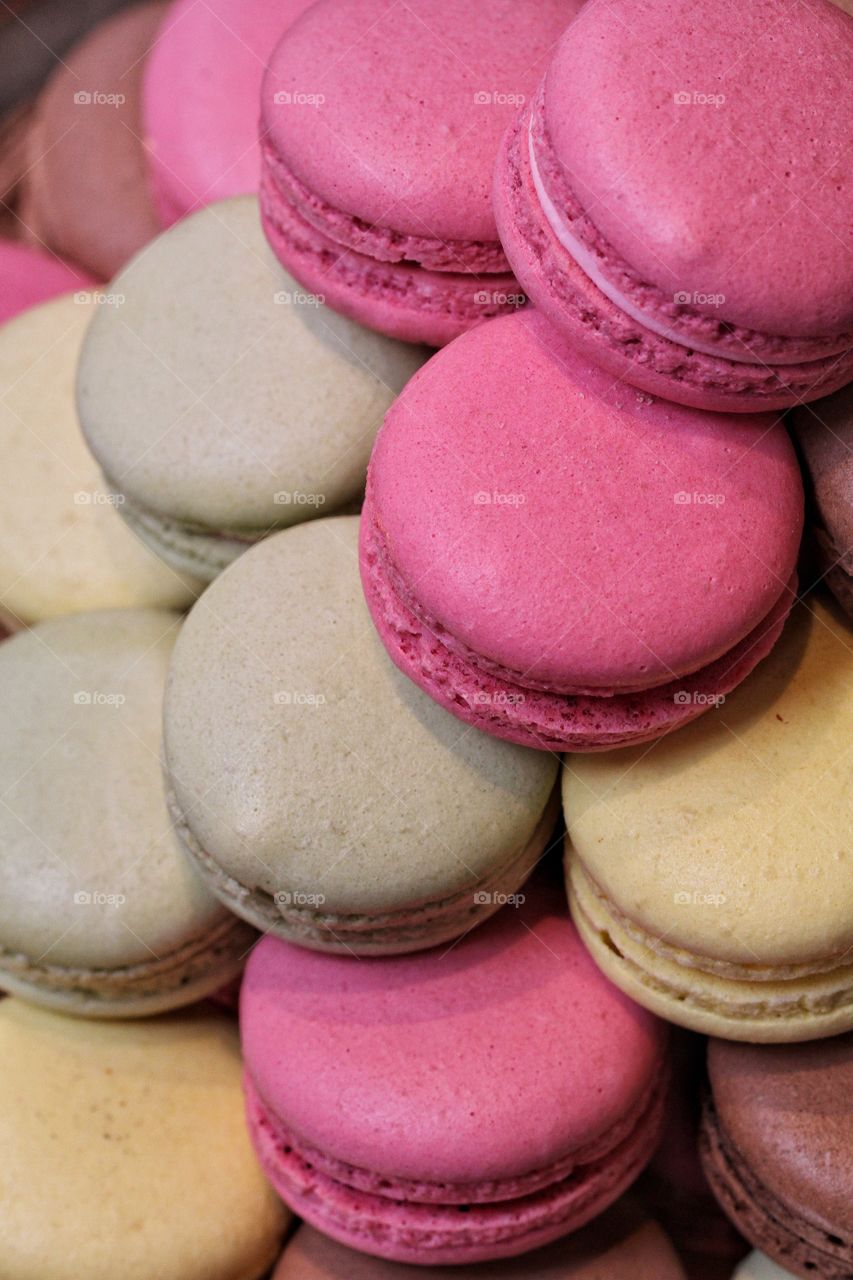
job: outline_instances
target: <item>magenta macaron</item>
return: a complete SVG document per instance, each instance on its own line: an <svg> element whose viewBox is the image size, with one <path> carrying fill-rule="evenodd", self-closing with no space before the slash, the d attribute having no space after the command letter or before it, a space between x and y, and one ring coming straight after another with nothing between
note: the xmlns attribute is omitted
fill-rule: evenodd
<svg viewBox="0 0 853 1280"><path fill-rule="evenodd" d="M190 212L219 199L258 192L260 173L258 122L260 89L268 57L287 27L312 3L308 0L172 0L144 67L143 115L152 193L161 223L165 228Z"/></svg>
<svg viewBox="0 0 853 1280"><path fill-rule="evenodd" d="M722 411L773 410L826 394L853 378L853 174L848 157L853 128L853 19L827 0L760 0L704 0L614 0L588 5L566 32L540 87L506 134L495 177L496 217L507 256L527 294L580 349L610 372L653 394L682 403Z"/></svg>
<svg viewBox="0 0 853 1280"><path fill-rule="evenodd" d="M345 314L394 337L440 345L486 317L519 305L519 291L500 244L491 201L492 173L502 133L540 79L558 37L577 10L581 0L413 0L395 5L383 0L319 0L285 35L271 59L262 94L262 212L268 238L285 267L306 287Z"/></svg>
<svg viewBox="0 0 853 1280"><path fill-rule="evenodd" d="M590 962L569 920L562 895L541 882L527 885L519 907L511 905L456 945L409 956L360 961L316 953L267 937L253 951L244 977L240 1014L250 1130L265 1172L284 1199L309 1223L355 1249L403 1262L438 1265L487 1260L520 1253L574 1230L606 1208L642 1170L659 1137L667 1067L666 1027L612 988Z"/></svg>
<svg viewBox="0 0 853 1280"><path fill-rule="evenodd" d="M656 400L584 363L540 314L528 308L467 333L423 365L389 411L373 451L361 529L362 581L373 620L392 659L415 683L458 717L487 732L530 746L556 750L597 750L651 740L688 722L724 698L771 649L789 612L804 508L800 475L789 437L772 416L719 415Z"/></svg>

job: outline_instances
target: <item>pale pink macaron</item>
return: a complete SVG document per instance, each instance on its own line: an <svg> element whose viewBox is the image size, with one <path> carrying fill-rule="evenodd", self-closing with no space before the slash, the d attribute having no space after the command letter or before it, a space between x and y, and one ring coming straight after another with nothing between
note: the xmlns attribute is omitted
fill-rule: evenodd
<svg viewBox="0 0 853 1280"><path fill-rule="evenodd" d="M651 740L692 720L728 694L771 649L790 609L803 515L802 483L794 452L783 426L771 416L722 415L682 407L638 392L584 362L538 312L528 308L473 330L431 358L413 378L385 417L372 456L361 529L362 578L369 609L391 659L421 688L458 717L487 732L527 745L552 750L598 750Z"/></svg>
<svg viewBox="0 0 853 1280"><path fill-rule="evenodd" d="M306 287L345 314L394 337L440 345L485 318L519 305L519 290L500 245L491 200L492 173L501 136L519 106L533 92L557 40L581 3L577 0L413 0L391 5L385 0L319 0L285 35L272 57L262 94L263 176L261 202L267 236L285 267Z"/></svg>
<svg viewBox="0 0 853 1280"><path fill-rule="evenodd" d="M75 290L89 290L94 282L90 276L77 267L42 249L0 239L0 323L37 304L63 293Z"/></svg>
<svg viewBox="0 0 853 1280"><path fill-rule="evenodd" d="M488 1260L525 1252L574 1230L605 1209L638 1176L659 1138L667 1071L666 1027L611 987L590 961L570 923L562 894L539 878L501 912L451 948L438 948L412 956L361 960L315 953L267 936L253 951L244 977L240 1012L250 1131L265 1172L284 1199L312 1225L355 1249L401 1262L441 1265Z"/></svg>
<svg viewBox="0 0 853 1280"><path fill-rule="evenodd" d="M143 90L143 122L149 156L152 193L162 225L166 228L186 214L216 200L258 191L260 171L258 124L261 83L270 53L289 25L313 2L304 0L173 0L146 61Z"/></svg>
<svg viewBox="0 0 853 1280"><path fill-rule="evenodd" d="M496 215L505 251L525 291L571 341L608 371L653 394L702 408L754 412L785 407L826 394L853 378L853 174L848 157L853 128L853 19L826 0L761 0L704 0L612 0L587 5L564 35L538 93L527 103L506 136L495 176Z"/></svg>

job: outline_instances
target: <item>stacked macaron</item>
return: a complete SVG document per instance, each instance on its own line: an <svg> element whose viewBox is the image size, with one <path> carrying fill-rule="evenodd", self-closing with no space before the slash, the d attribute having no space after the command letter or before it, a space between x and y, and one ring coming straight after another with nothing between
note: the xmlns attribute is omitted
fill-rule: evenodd
<svg viewBox="0 0 853 1280"><path fill-rule="evenodd" d="M842 609L853 600L853 232L850 225L853 19L824 0L708 0L699 10L687 0L195 0L96 1L91 18L55 44L63 56L38 94L0 126L0 190L23 245L0 242L0 449L8 484L0 515L1 699L7 713L0 748L1 1273L12 1280L412 1280L704 1280L853 1277L853 786L853 639Z"/></svg>

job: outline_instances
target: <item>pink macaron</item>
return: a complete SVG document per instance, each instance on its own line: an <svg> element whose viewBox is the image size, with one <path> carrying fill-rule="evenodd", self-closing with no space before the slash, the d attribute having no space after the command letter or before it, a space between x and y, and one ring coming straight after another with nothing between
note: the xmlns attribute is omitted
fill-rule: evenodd
<svg viewBox="0 0 853 1280"><path fill-rule="evenodd" d="M192 211L221 198L257 192L260 172L258 133L259 94L268 56L288 26L311 4L309 0L173 0L146 61L143 92L143 115L153 197L164 228Z"/></svg>
<svg viewBox="0 0 853 1280"><path fill-rule="evenodd" d="M66 292L88 288L93 282L92 278L81 270L51 253L16 242L0 239L0 324L30 307Z"/></svg>
<svg viewBox="0 0 853 1280"><path fill-rule="evenodd" d="M659 1138L667 1070L666 1027L612 988L590 962L569 920L563 896L540 878L514 903L456 945L409 956L355 961L300 949L270 937L261 940L248 961L240 1009L250 1131L265 1172L284 1199L308 1222L344 1244L395 1261L439 1265L487 1260L518 1254L572 1231L606 1208L638 1176Z"/></svg>
<svg viewBox="0 0 853 1280"><path fill-rule="evenodd" d="M261 200L266 233L283 264L300 282L341 312L391 336L440 345L487 317L516 307L522 299L499 241L489 192L501 134L540 80L557 39L580 6L580 0L418 0L394 6L383 0L320 0L287 33L271 59L262 94L263 174Z"/></svg>
<svg viewBox="0 0 853 1280"><path fill-rule="evenodd" d="M853 378L853 175L848 156L853 127L853 20L827 0L786 1L695 0L611 0L588 5L564 35L537 94L526 104L504 138L495 186L496 215L504 248L524 290L573 343L608 371L657 396L711 410L754 412L788 406L826 394Z"/></svg>
<svg viewBox="0 0 853 1280"><path fill-rule="evenodd" d="M388 413L372 454L361 532L362 580L373 620L393 661L420 687L462 720L498 736L541 749L587 751L643 742L680 727L723 699L771 649L790 608L803 514L802 482L789 436L773 417L713 414L654 399L584 363L539 313L528 308L472 331L434 356L413 378Z"/></svg>

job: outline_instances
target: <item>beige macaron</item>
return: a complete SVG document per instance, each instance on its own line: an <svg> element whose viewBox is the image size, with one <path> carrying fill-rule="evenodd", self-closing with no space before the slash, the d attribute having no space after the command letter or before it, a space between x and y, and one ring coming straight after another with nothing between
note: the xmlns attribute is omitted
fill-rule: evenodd
<svg viewBox="0 0 853 1280"><path fill-rule="evenodd" d="M0 987L36 1002L80 1015L121 1017L147 1014L182 1005L210 993L238 973L254 939L253 931L226 911L205 886L173 834L163 795L161 765L161 707L167 667L181 619L174 613L152 609L82 613L44 622L0 644L0 702L5 710L0 745Z"/></svg>
<svg viewBox="0 0 853 1280"><path fill-rule="evenodd" d="M63 296L28 310L0 328L0 454L3 460L3 500L0 506L0 608L18 622L32 623L54 615L100 608L146 607L185 608L197 593L198 583L168 567L133 535L117 515L116 505L81 434L74 396L76 368L85 331L98 306L110 307L109 294L86 291Z"/></svg>
<svg viewBox="0 0 853 1280"><path fill-rule="evenodd" d="M795 1280L794 1273L784 1269L757 1250L751 1253L741 1262L732 1275L732 1280Z"/></svg>
<svg viewBox="0 0 853 1280"><path fill-rule="evenodd" d="M345 508L360 499L372 442L387 407L427 356L428 351L378 335L329 310L319 296L307 294L279 265L262 234L256 197L244 196L212 204L166 231L129 263L109 287L121 304L98 309L85 341L78 378L78 403L83 429L112 489L123 496L122 515L170 564L210 580L251 544L271 531Z"/></svg>
<svg viewBox="0 0 853 1280"><path fill-rule="evenodd" d="M0 1273L8 1280L258 1280L274 1260L289 1215L264 1181L249 1142L244 1121L239 1044L233 1020L205 1008L139 1022L85 1023L8 998L0 1003L0 1144L4 1153L0 1166Z"/></svg>
<svg viewBox="0 0 853 1280"><path fill-rule="evenodd" d="M358 565L358 517L314 521L278 534L250 550L205 592L187 619L173 656L165 704L165 745L176 829L213 889L230 908L264 930L308 947L359 954L384 954L417 950L456 938L513 898L548 843L558 808L557 757L497 740L461 724L396 671L375 633L362 594Z"/></svg>
<svg viewBox="0 0 853 1280"><path fill-rule="evenodd" d="M853 1029L853 637L833 604L815 597L795 609L776 648L732 696L678 734L637 750L569 758L564 766L563 793L568 832L567 873L573 918L598 964L628 995L672 1022L720 1037L759 1042L809 1040Z"/></svg>

